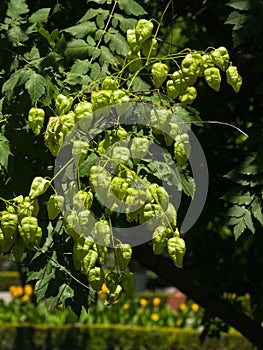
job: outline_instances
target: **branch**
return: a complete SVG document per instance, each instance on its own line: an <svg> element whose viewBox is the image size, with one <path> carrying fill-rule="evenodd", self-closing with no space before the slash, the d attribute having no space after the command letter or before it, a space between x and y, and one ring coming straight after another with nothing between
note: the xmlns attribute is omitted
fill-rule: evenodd
<svg viewBox="0 0 263 350"><path fill-rule="evenodd" d="M152 270L172 285L176 287L204 308L210 313L216 315L239 331L241 333L255 345L257 345L259 350L263 350L263 329L260 324L249 317L240 311L232 304L220 298L208 290L193 279L193 277L184 270L175 266L171 260L159 255L154 255L150 246L146 244L134 248L134 258L143 266L148 269Z"/></svg>

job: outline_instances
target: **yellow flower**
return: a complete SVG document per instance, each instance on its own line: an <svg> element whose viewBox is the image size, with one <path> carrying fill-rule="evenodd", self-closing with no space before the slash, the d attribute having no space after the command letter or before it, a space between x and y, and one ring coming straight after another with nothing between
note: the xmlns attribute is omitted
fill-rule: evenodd
<svg viewBox="0 0 263 350"><path fill-rule="evenodd" d="M194 303L194 304L191 305L192 310L196 312L199 310L199 305Z"/></svg>
<svg viewBox="0 0 263 350"><path fill-rule="evenodd" d="M103 283L101 290L96 293L99 295L107 293L108 289L105 283Z"/></svg>
<svg viewBox="0 0 263 350"><path fill-rule="evenodd" d="M123 309L127 310L128 308L129 310L130 304L126 303L124 304L123 305Z"/></svg>
<svg viewBox="0 0 263 350"><path fill-rule="evenodd" d="M182 303L180 306L180 309L184 311L184 310L188 309L187 308L186 304Z"/></svg>
<svg viewBox="0 0 263 350"><path fill-rule="evenodd" d="M161 303L161 299L157 297L153 298L153 301L152 302L154 306L157 306Z"/></svg>
<svg viewBox="0 0 263 350"><path fill-rule="evenodd" d="M157 322L159 319L159 315L155 313L152 313L151 316L151 320L155 322Z"/></svg>
<svg viewBox="0 0 263 350"><path fill-rule="evenodd" d="M20 286L11 286L9 289L13 297L14 298L15 298L19 297L23 295L23 288Z"/></svg>
<svg viewBox="0 0 263 350"><path fill-rule="evenodd" d="M24 295L23 296L21 299L23 302L27 302L29 300L29 296L26 294Z"/></svg>
<svg viewBox="0 0 263 350"><path fill-rule="evenodd" d="M26 284L24 288L24 294L30 296L33 294L33 289L31 285L30 284Z"/></svg>
<svg viewBox="0 0 263 350"><path fill-rule="evenodd" d="M139 302L142 307L143 305L143 307L147 305L148 303L148 302L145 298L141 298Z"/></svg>

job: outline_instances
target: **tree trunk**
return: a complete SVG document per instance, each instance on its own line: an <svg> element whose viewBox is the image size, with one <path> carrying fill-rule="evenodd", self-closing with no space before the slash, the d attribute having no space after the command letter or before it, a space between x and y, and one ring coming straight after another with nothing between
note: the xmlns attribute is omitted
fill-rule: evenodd
<svg viewBox="0 0 263 350"><path fill-rule="evenodd" d="M172 285L176 287L201 306L205 308L208 312L217 316L233 327L241 333L255 345L258 347L258 350L263 350L263 329L259 323L253 320L239 310L232 304L220 298L208 290L193 279L193 277L184 270L175 266L171 260L162 256L153 254L152 249L149 245L145 244L134 248L134 258L143 266L148 269L152 270Z"/></svg>

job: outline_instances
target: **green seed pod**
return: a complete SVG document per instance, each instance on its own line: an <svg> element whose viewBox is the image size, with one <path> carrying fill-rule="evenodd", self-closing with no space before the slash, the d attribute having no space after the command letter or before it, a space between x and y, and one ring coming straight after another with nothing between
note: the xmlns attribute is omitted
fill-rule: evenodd
<svg viewBox="0 0 263 350"><path fill-rule="evenodd" d="M70 110L73 101L73 97L69 96L66 96L62 94L58 94L55 100L55 105L58 116L59 115L65 114L66 112Z"/></svg>
<svg viewBox="0 0 263 350"><path fill-rule="evenodd" d="M81 267L80 268L82 274L88 275L90 271L95 265L97 261L98 257L98 253L95 251L91 249L88 252L80 262Z"/></svg>
<svg viewBox="0 0 263 350"><path fill-rule="evenodd" d="M231 65L227 68L226 73L227 79L227 83L233 88L236 93L238 93L241 87L242 83L242 78L238 73L237 67Z"/></svg>
<svg viewBox="0 0 263 350"><path fill-rule="evenodd" d="M143 137L136 137L132 139L131 149L131 153L134 163L137 164L142 160L144 160L144 157L148 154L149 146L149 141L147 138Z"/></svg>
<svg viewBox="0 0 263 350"><path fill-rule="evenodd" d="M62 130L64 133L65 136L75 125L75 113L72 111L70 111L66 114L62 114L60 117L61 122L63 126Z"/></svg>
<svg viewBox="0 0 263 350"><path fill-rule="evenodd" d="M132 255L132 249L130 245L128 244L119 244L114 247L115 256L117 264L121 271L124 271L128 265L131 259Z"/></svg>
<svg viewBox="0 0 263 350"><path fill-rule="evenodd" d="M101 108L111 105L112 91L110 90L101 90L99 91L92 91L91 98L92 110L94 111Z"/></svg>
<svg viewBox="0 0 263 350"><path fill-rule="evenodd" d="M80 237L80 233L78 232L79 224L78 213L74 208L67 216L66 221L64 218L63 222L65 229L68 235L72 237L75 241Z"/></svg>
<svg viewBox="0 0 263 350"><path fill-rule="evenodd" d="M122 291L122 287L120 284L120 276L118 273L114 272L109 272L111 273L106 274L105 279L105 283L108 289L107 293L107 297L105 303L107 305L111 305L115 303L120 297Z"/></svg>
<svg viewBox="0 0 263 350"><path fill-rule="evenodd" d="M158 47L158 41L154 38L148 38L143 44L141 49L142 53L145 57L155 57L157 55Z"/></svg>
<svg viewBox="0 0 263 350"><path fill-rule="evenodd" d="M140 208L144 205L147 199L147 195L146 191L142 190L139 190L135 188L128 188L127 190L127 194L126 201L125 201L127 205L127 212L129 212L129 213L139 209Z"/></svg>
<svg viewBox="0 0 263 350"><path fill-rule="evenodd" d="M172 112L164 108L159 108L161 109L151 110L150 115L150 120L151 126L153 129L154 134L158 135L163 133L161 132L165 131L163 132L168 132L169 130L169 123L171 119L172 113Z"/></svg>
<svg viewBox="0 0 263 350"><path fill-rule="evenodd" d="M166 246L167 242L167 237L169 232L166 226L158 226L155 230L152 237L153 247L153 251L155 255L161 254Z"/></svg>
<svg viewBox="0 0 263 350"><path fill-rule="evenodd" d="M133 296L134 292L135 292L136 282L134 275L132 272L126 272L128 273L123 273L121 276L121 282L120 280L121 285L123 288L127 296L129 297Z"/></svg>
<svg viewBox="0 0 263 350"><path fill-rule="evenodd" d="M103 81L102 86L102 90L117 90L118 88L118 84L117 80L111 77L106 77Z"/></svg>
<svg viewBox="0 0 263 350"><path fill-rule="evenodd" d="M116 132L116 136L120 139L127 139L128 135L128 133L123 127L119 126L118 128L114 130Z"/></svg>
<svg viewBox="0 0 263 350"><path fill-rule="evenodd" d="M146 203L144 207L142 212L140 214L140 224L142 224L155 216L155 208L154 204L150 203Z"/></svg>
<svg viewBox="0 0 263 350"><path fill-rule="evenodd" d="M192 86L187 88L184 94L179 96L179 99L184 106L187 105L189 105L193 103L197 96L197 91L195 87Z"/></svg>
<svg viewBox="0 0 263 350"><path fill-rule="evenodd" d="M53 220L56 219L59 214L60 214L63 207L64 202L64 198L63 196L59 196L56 194L52 194L50 197L48 202L47 205L48 216L49 220Z"/></svg>
<svg viewBox="0 0 263 350"><path fill-rule="evenodd" d="M73 204L75 209L79 210L90 209L91 206L93 201L93 194L91 191L85 192L87 191L80 190L74 195L73 200Z"/></svg>
<svg viewBox="0 0 263 350"><path fill-rule="evenodd" d="M176 227L177 221L177 214L176 210L171 202L170 204L169 202L167 210L165 211L166 225L171 225L172 227Z"/></svg>
<svg viewBox="0 0 263 350"><path fill-rule="evenodd" d="M177 237L173 237L169 239L167 243L167 247L168 253L171 258L176 266L182 266L183 260L184 255L186 251L185 241L181 238Z"/></svg>
<svg viewBox="0 0 263 350"><path fill-rule="evenodd" d="M48 123L47 128L45 132L45 138L44 136L45 143L48 148L53 156L56 156L63 142L64 137L63 128L60 117L50 117Z"/></svg>
<svg viewBox="0 0 263 350"><path fill-rule="evenodd" d="M92 123L93 119L92 105L90 102L84 101L82 101L80 102L74 106L75 122L75 124L79 122L80 127L84 130L88 130L90 127Z"/></svg>
<svg viewBox="0 0 263 350"><path fill-rule="evenodd" d="M116 289L120 282L120 275L118 273L114 272L110 272L105 275L105 283L107 287L110 294L114 293Z"/></svg>
<svg viewBox="0 0 263 350"><path fill-rule="evenodd" d="M164 188L165 187L159 186L159 185L155 183L151 183L148 187L148 189L156 203L162 207L165 211L167 209L169 202L169 196L167 192Z"/></svg>
<svg viewBox="0 0 263 350"><path fill-rule="evenodd" d="M111 181L110 187L113 193L116 197L118 200L123 201L125 200L127 194L127 190L129 186L129 184L123 178L116 176Z"/></svg>
<svg viewBox="0 0 263 350"><path fill-rule="evenodd" d="M106 196L108 189L110 185L110 175L106 172L104 168L100 166L92 166L90 170L89 179L92 191L97 193L100 196Z"/></svg>
<svg viewBox="0 0 263 350"><path fill-rule="evenodd" d="M16 236L16 232L18 225L18 216L7 211L3 211L1 217L1 228L4 236L7 240L11 239L11 240L15 238Z"/></svg>
<svg viewBox="0 0 263 350"><path fill-rule="evenodd" d="M119 164L126 164L130 158L130 151L127 147L119 146L114 146L112 150L112 156L113 160Z"/></svg>
<svg viewBox="0 0 263 350"><path fill-rule="evenodd" d="M46 192L48 188L50 185L50 181L42 177L35 177L32 182L29 194L30 199L34 199Z"/></svg>
<svg viewBox="0 0 263 350"><path fill-rule="evenodd" d="M104 282L104 272L102 268L100 267L95 267L89 270L87 278L88 278L88 281L93 290L97 291L101 290L102 286Z"/></svg>
<svg viewBox="0 0 263 350"><path fill-rule="evenodd" d="M211 52L210 54L215 65L217 65L222 71L226 71L227 68L229 64L229 55L227 49L224 47L219 47L219 48L212 51Z"/></svg>
<svg viewBox="0 0 263 350"><path fill-rule="evenodd" d="M185 165L187 161L187 158L184 146L184 144L179 142L175 142L174 145L174 156L176 160L178 165L181 166Z"/></svg>
<svg viewBox="0 0 263 350"><path fill-rule="evenodd" d="M25 243L23 239L19 237L16 238L15 243L12 249L12 253L16 261L19 262L21 261L25 248Z"/></svg>
<svg viewBox="0 0 263 350"><path fill-rule="evenodd" d="M129 50L127 53L126 57L129 64L128 67L130 72L137 72L142 66L141 54L140 51L133 51Z"/></svg>
<svg viewBox="0 0 263 350"><path fill-rule="evenodd" d="M188 86L188 85L186 81L183 73L182 70L177 70L179 71L175 71L172 75L172 78L174 85L176 89L179 93L179 94L183 94L187 88Z"/></svg>
<svg viewBox="0 0 263 350"><path fill-rule="evenodd" d="M98 255L98 261L100 265L104 265L106 258L108 250L107 247L97 244L94 244L93 247L94 250L97 251Z"/></svg>
<svg viewBox="0 0 263 350"><path fill-rule="evenodd" d="M108 291L107 296L107 297L105 301L105 305L111 305L117 303L120 298L122 290L122 286L121 285L117 285L115 291L113 293L109 293Z"/></svg>
<svg viewBox="0 0 263 350"><path fill-rule="evenodd" d="M179 95L180 94L180 90L177 89L176 85L175 85L173 80L168 80L166 84L166 92L168 97L172 99L176 99Z"/></svg>
<svg viewBox="0 0 263 350"><path fill-rule="evenodd" d="M113 91L111 99L111 104L117 104L126 103L130 101L130 98L127 92L128 91L126 91L122 89L117 89L119 90Z"/></svg>
<svg viewBox="0 0 263 350"><path fill-rule="evenodd" d="M168 67L167 65L163 63L157 62L152 65L151 73L154 86L157 88L159 88L164 82L167 78L168 74Z"/></svg>
<svg viewBox="0 0 263 350"><path fill-rule="evenodd" d="M37 136L39 135L44 123L44 121L45 113L43 109L33 107L29 110L28 119L29 124L35 136Z"/></svg>
<svg viewBox="0 0 263 350"><path fill-rule="evenodd" d="M106 220L99 220L101 221L97 221L94 226L94 237L97 242L101 245L109 246L111 242L111 228Z"/></svg>
<svg viewBox="0 0 263 350"><path fill-rule="evenodd" d="M42 235L42 231L40 227L38 226L38 222L37 218L33 217L24 217L21 221L19 226L18 227L20 236L28 246L39 245Z"/></svg>
<svg viewBox="0 0 263 350"><path fill-rule="evenodd" d="M187 54L185 58L183 60L181 65L184 78L187 82L188 85L192 85L195 84L196 81L201 72L201 71L200 67L202 62L201 56L200 54L197 58L197 55L189 54Z"/></svg>
<svg viewBox="0 0 263 350"><path fill-rule="evenodd" d="M141 54L139 50L137 51L133 51L129 50L126 56L128 63L129 63L128 68L130 72L135 72L139 71L142 66Z"/></svg>
<svg viewBox="0 0 263 350"><path fill-rule="evenodd" d="M85 256L86 255L87 255L90 249L92 249L94 242L93 238L90 236L86 237L82 236L79 236L75 241L73 248L73 258L79 262L81 262Z"/></svg>
<svg viewBox="0 0 263 350"><path fill-rule="evenodd" d="M137 41L140 45L144 42L151 36L154 26L152 22L145 19L140 19L137 23L136 27L135 28L136 39Z"/></svg>
<svg viewBox="0 0 263 350"><path fill-rule="evenodd" d="M14 238L6 238L6 237L3 232L1 228L0 229L0 251L1 253L5 253L9 251L11 249L14 244L15 240Z"/></svg>
<svg viewBox="0 0 263 350"><path fill-rule="evenodd" d="M91 117L92 115L92 105L90 102L86 101L82 101L78 103L74 106L74 110L76 121L77 121L84 118Z"/></svg>
<svg viewBox="0 0 263 350"><path fill-rule="evenodd" d="M140 50L140 45L137 41L135 30L135 28L131 29L128 29L127 32L127 40L128 44L132 51L136 51Z"/></svg>
<svg viewBox="0 0 263 350"><path fill-rule="evenodd" d="M213 67L214 65L212 58L213 57L209 54L205 54L203 55L202 56L202 69L203 71L207 69L208 68Z"/></svg>
<svg viewBox="0 0 263 350"><path fill-rule="evenodd" d="M220 90L221 78L220 72L218 68L212 67L210 68L205 69L204 74L205 79L208 85L213 89L218 92Z"/></svg>
<svg viewBox="0 0 263 350"><path fill-rule="evenodd" d="M170 128L169 134L164 134L164 138L165 142L168 147L172 145L174 141L176 136L177 136L180 131L180 129L177 123L173 122L171 122L168 124Z"/></svg>

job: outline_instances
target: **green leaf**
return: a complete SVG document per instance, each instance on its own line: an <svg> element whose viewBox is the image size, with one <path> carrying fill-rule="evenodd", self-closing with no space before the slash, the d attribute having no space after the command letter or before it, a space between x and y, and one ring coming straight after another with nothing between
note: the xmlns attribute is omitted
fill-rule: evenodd
<svg viewBox="0 0 263 350"><path fill-rule="evenodd" d="M96 9L90 8L80 20L78 21L79 23L86 22L95 17L96 17L98 13L101 13L99 12L104 10L100 9Z"/></svg>
<svg viewBox="0 0 263 350"><path fill-rule="evenodd" d="M104 40L107 44L109 41L109 47L111 51L115 52L120 55L125 56L126 56L128 50L128 46L127 42L123 36L119 33L118 32L114 33L111 33L110 31L106 34L105 35Z"/></svg>
<svg viewBox="0 0 263 350"><path fill-rule="evenodd" d="M51 52L41 61L40 66L43 69L47 68L50 69L52 68L55 69L63 59L58 53L54 52Z"/></svg>
<svg viewBox="0 0 263 350"><path fill-rule="evenodd" d="M252 19L252 15L244 15L244 14L237 11L232 11L225 22L225 24L229 24L234 25L233 30L238 30L242 29L244 25L248 22L248 20Z"/></svg>
<svg viewBox="0 0 263 350"><path fill-rule="evenodd" d="M253 233L255 233L255 230L252 220L251 212L248 209L244 217L244 221L247 228Z"/></svg>
<svg viewBox="0 0 263 350"><path fill-rule="evenodd" d="M244 231L246 227L244 220L240 220L240 221L234 228L234 232L235 240L237 240Z"/></svg>
<svg viewBox="0 0 263 350"><path fill-rule="evenodd" d="M180 176L181 184L183 191L186 195L192 198L194 197L195 189L195 183L193 178L184 171L185 172L180 172Z"/></svg>
<svg viewBox="0 0 263 350"><path fill-rule="evenodd" d="M92 66L92 64L90 64L89 60L81 60L77 59L73 65L70 71L70 72L67 73L66 82L70 84L71 85L75 85L79 84L81 85L86 84L92 81L90 77L86 74Z"/></svg>
<svg viewBox="0 0 263 350"><path fill-rule="evenodd" d="M93 33L97 31L97 27L95 23L93 22L88 22L90 23L85 22L81 22L81 23L75 25L68 28L64 29L64 31L70 34L78 39L81 39L89 34Z"/></svg>
<svg viewBox="0 0 263 350"><path fill-rule="evenodd" d="M120 63L120 62L118 58L112 54L110 50L105 46L101 46L100 51L101 49L100 62L102 64L104 64L106 62L110 63L114 66L118 66L116 65Z"/></svg>
<svg viewBox="0 0 263 350"><path fill-rule="evenodd" d="M148 13L135 1L133 0L119 0L118 3L119 8L123 11L128 15L138 16L143 15Z"/></svg>
<svg viewBox="0 0 263 350"><path fill-rule="evenodd" d="M29 22L34 23L46 23L48 19L51 8L41 8L32 14L28 19Z"/></svg>
<svg viewBox="0 0 263 350"><path fill-rule="evenodd" d="M36 284L36 299L38 303L40 300L45 298L47 290L48 290L50 282L53 280L55 280L56 268L53 263L52 260L48 260L44 269L43 270L43 274L39 273L38 277L39 279ZM57 253L53 253L53 257L55 254Z"/></svg>
<svg viewBox="0 0 263 350"><path fill-rule="evenodd" d="M255 218L259 221L262 226L263 226L263 214L260 201L258 200L260 199L256 199L252 204L252 213Z"/></svg>
<svg viewBox="0 0 263 350"><path fill-rule="evenodd" d="M251 8L251 2L247 0L231 0L225 5L241 11L248 10Z"/></svg>
<svg viewBox="0 0 263 350"><path fill-rule="evenodd" d="M26 83L25 84L25 88L27 89L31 99L32 104L34 104L38 99L44 95L46 87L46 82L45 78L41 75L32 70L30 70L30 76Z"/></svg>
<svg viewBox="0 0 263 350"><path fill-rule="evenodd" d="M83 60L77 59L72 66L70 71L71 73L86 74L91 67L92 67L92 64L88 61L90 60Z"/></svg>
<svg viewBox="0 0 263 350"><path fill-rule="evenodd" d="M11 21L16 21L20 19L21 19L21 15L25 14L29 12L29 9L26 3L26 0L10 0L8 3L7 16L11 18L13 20Z"/></svg>
<svg viewBox="0 0 263 350"><path fill-rule="evenodd" d="M88 0L88 2L94 2L98 4L106 4L104 3L110 4L114 1L112 0Z"/></svg>
<svg viewBox="0 0 263 350"><path fill-rule="evenodd" d="M3 168L7 170L8 164L8 160L10 153L11 155L10 148L10 143L9 141L4 135L0 134L0 164Z"/></svg>
<svg viewBox="0 0 263 350"><path fill-rule="evenodd" d="M12 74L8 80L4 83L2 88L2 92L6 97L9 102L12 98L14 94L14 91L16 87L25 83L28 78L29 73L27 68L21 68Z"/></svg>
<svg viewBox="0 0 263 350"><path fill-rule="evenodd" d="M9 102L11 100L13 96L14 90L18 83L20 78L20 72L18 71L11 75L11 76L3 85L2 92L6 97Z"/></svg>
<svg viewBox="0 0 263 350"><path fill-rule="evenodd" d="M101 69L100 65L96 62L92 64L91 73L90 72L90 77L94 80L98 79L98 77L100 74Z"/></svg>
<svg viewBox="0 0 263 350"><path fill-rule="evenodd" d="M254 196L249 194L251 193L247 191L244 193L241 192L243 191L238 191L237 193L236 189L234 189L228 192L223 196L220 198L228 202L235 204L242 204L249 205L252 201L254 198Z"/></svg>
<svg viewBox="0 0 263 350"><path fill-rule="evenodd" d="M15 46L19 46L21 42L22 43L28 40L28 36L26 34L21 28L21 27L17 25L12 27L11 28L8 32L8 36L11 41L12 41Z"/></svg>
<svg viewBox="0 0 263 350"><path fill-rule="evenodd" d="M24 55L27 60L30 61L36 61L40 59L40 54L38 48L34 47L33 46L29 53L27 53Z"/></svg>
<svg viewBox="0 0 263 350"><path fill-rule="evenodd" d="M105 22L108 18L109 16L109 12L108 10L104 10L104 11L98 14L96 18L96 21L98 28L103 29L105 26Z"/></svg>
<svg viewBox="0 0 263 350"><path fill-rule="evenodd" d="M88 176L89 176L89 173L92 166L96 164L98 160L98 156L94 153L91 153L81 164L79 168L79 172L81 177Z"/></svg>
<svg viewBox="0 0 263 350"><path fill-rule="evenodd" d="M66 47L65 54L65 56L77 59L77 58L82 59L84 59L88 57L88 50L90 46L83 40L81 39L74 39L70 41L69 41Z"/></svg>
<svg viewBox="0 0 263 350"><path fill-rule="evenodd" d="M114 27L116 27L119 21L119 23L120 29L126 34L128 29L134 28L136 26L137 20L133 18L127 18L123 17L123 15L116 13L114 13L113 17L113 21L115 18L116 22L116 25L113 24Z"/></svg>
<svg viewBox="0 0 263 350"><path fill-rule="evenodd" d="M229 216L240 217L244 216L246 212L246 209L243 207L241 207L237 205L234 206L229 209L228 214Z"/></svg>

